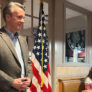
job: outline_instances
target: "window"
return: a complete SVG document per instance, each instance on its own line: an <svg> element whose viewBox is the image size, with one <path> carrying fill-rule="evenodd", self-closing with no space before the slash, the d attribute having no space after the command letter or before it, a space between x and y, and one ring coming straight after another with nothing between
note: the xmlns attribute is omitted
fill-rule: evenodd
<svg viewBox="0 0 92 92"><path fill-rule="evenodd" d="M33 32L34 31L38 28L39 20L39 16L40 4L40 0L27 0L24 2L26 14L25 18L25 22L23 28L23 32L22 30L21 34L27 37L28 44L29 48L29 50L32 50L33 48L34 39ZM46 19L45 22L47 26L48 24L48 3L44 0L43 4L45 5L43 7Z"/></svg>
<svg viewBox="0 0 92 92"><path fill-rule="evenodd" d="M65 10L65 16L66 14L65 19L65 63L88 63L87 56L87 46L86 48L87 42L87 38L86 38L88 33L87 24L87 20L88 22L87 17L87 12L83 12L85 11L80 8L76 6L66 3Z"/></svg>

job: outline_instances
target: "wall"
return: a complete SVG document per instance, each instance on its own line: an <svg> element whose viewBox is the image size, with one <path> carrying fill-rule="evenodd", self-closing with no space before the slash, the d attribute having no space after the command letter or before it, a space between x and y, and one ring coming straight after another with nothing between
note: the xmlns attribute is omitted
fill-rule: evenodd
<svg viewBox="0 0 92 92"><path fill-rule="evenodd" d="M85 29L86 31L87 27L86 29L87 25L87 20L85 16L83 15L79 16L77 16L66 20L66 33L70 32L74 32L79 31Z"/></svg>
<svg viewBox="0 0 92 92"><path fill-rule="evenodd" d="M89 64L84 64L86 65L79 64L77 67L77 63L73 64L74 63L70 63L69 65L64 63L64 51L65 37L64 32L65 34L64 25L65 24L64 17L65 19L64 12L64 1L62 0L55 0L55 4L54 8L55 6L55 10L56 11L52 10L54 13L55 14L54 19L54 25L53 23L54 31L53 29L54 33L53 40L54 43L53 46L54 44L53 48L54 46L53 52L54 50L53 56L54 54L54 61L51 61L55 63L55 68L54 66L55 70L55 77L53 78L57 79L63 77L68 77L77 76L75 77L82 76L86 76L88 73L90 66ZM88 54L89 55L90 55L89 53L90 49L89 48L90 42L91 38L90 40L90 35L89 35L91 30L87 30L88 32L88 41L87 39L88 43L87 48L89 49ZM90 64L90 60L88 57L88 61ZM89 18L88 21L92 21L92 19L90 20ZM56 92L56 87L55 89L54 87L55 91L52 92ZM55 87L57 86L55 85L54 85ZM88 27L90 26L89 24ZM91 27L90 29L92 29Z"/></svg>
<svg viewBox="0 0 92 92"><path fill-rule="evenodd" d="M90 63L90 67L92 67L92 11L90 15L89 13L88 20L88 28L89 32L87 36L88 39L89 37L89 42L88 40L89 43L87 47L89 48L89 57L90 55L89 59Z"/></svg>
<svg viewBox="0 0 92 92"><path fill-rule="evenodd" d="M54 36L55 32L54 34L55 30L54 32L55 28L55 19L54 21L55 15L55 1L53 0L49 0L49 15L48 19L49 17L48 22L48 30L49 44L49 53L51 65L51 73L52 87L52 92L56 92L55 89L56 82L55 79L55 70L56 72L55 65L55 59L54 55L55 51L54 52L55 48L54 41ZM54 81L53 82L53 80L54 80Z"/></svg>
<svg viewBox="0 0 92 92"><path fill-rule="evenodd" d="M64 56L64 52L63 54L64 50L64 0L55 0L55 13L54 20L55 18L54 24L55 22L55 27L54 32L55 30L54 34L55 32L54 37L54 45L55 47L54 52L55 50L54 54L55 68L55 81L56 83L56 79L57 75L56 76L57 72L57 62L59 65L62 61L63 63ZM55 91L53 92L56 92L56 84L55 87Z"/></svg>
<svg viewBox="0 0 92 92"><path fill-rule="evenodd" d="M78 76L79 77L87 75L89 70L89 67L86 66L84 67L79 66L81 67L69 67L65 66L67 67L57 67L56 70L57 72L56 73L57 77L56 78L70 77L74 77Z"/></svg>

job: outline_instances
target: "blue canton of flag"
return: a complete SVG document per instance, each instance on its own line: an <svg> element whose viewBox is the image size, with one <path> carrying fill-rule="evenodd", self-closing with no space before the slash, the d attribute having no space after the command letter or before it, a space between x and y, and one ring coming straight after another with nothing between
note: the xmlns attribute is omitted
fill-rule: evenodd
<svg viewBox="0 0 92 92"><path fill-rule="evenodd" d="M41 65L42 67L42 45L43 47L43 62L44 60L43 65L43 72L44 72L47 70L48 66L48 60L49 62L48 55L48 39L46 31L46 27L44 21L45 21L45 17L43 9L43 3L41 6L40 16L43 16L42 17L42 31L41 28L41 17L39 19L39 26L36 37L35 36L35 40L33 52L35 55L37 59ZM41 39L41 35L42 37L44 39ZM43 41L43 46L42 44ZM42 14L41 15L41 13L42 13Z"/></svg>

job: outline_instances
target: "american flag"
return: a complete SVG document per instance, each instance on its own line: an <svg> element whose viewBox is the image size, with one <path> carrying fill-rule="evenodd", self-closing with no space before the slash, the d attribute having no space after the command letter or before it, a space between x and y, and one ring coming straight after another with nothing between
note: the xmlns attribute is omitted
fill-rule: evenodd
<svg viewBox="0 0 92 92"><path fill-rule="evenodd" d="M32 84L30 88L30 91L33 92L52 92L51 83L50 67L49 66L48 50L48 39L46 31L46 27L44 23L45 17L43 9L43 2L41 2L40 5L39 21L39 26L37 32L35 36L35 39L34 46L31 58L33 73Z"/></svg>

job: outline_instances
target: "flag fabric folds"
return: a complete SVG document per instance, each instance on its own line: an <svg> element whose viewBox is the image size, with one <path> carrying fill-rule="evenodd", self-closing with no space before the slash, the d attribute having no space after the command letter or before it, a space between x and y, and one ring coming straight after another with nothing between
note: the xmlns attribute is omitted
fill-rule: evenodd
<svg viewBox="0 0 92 92"><path fill-rule="evenodd" d="M43 2L41 2L40 5L39 21L39 26L37 32L35 36L34 47L32 53L31 59L33 72L32 84L30 88L30 92L52 92L51 83L51 78L49 65L48 50L48 37L46 31L46 27L44 23L45 18L43 8Z"/></svg>

